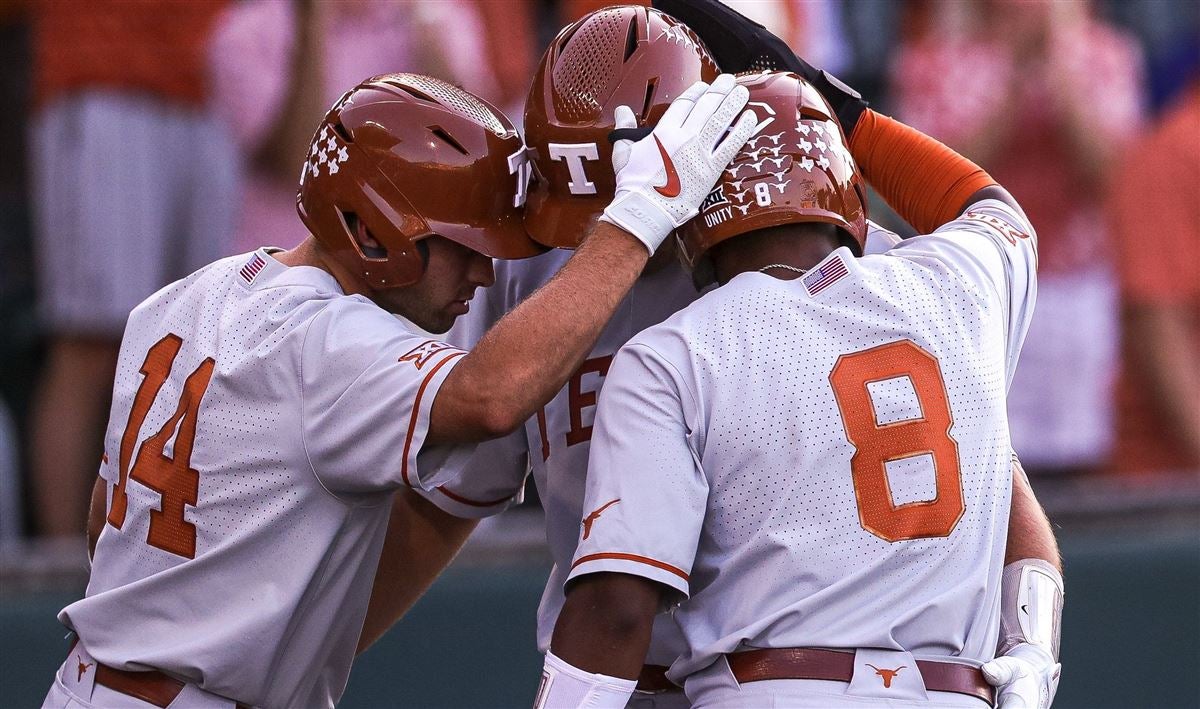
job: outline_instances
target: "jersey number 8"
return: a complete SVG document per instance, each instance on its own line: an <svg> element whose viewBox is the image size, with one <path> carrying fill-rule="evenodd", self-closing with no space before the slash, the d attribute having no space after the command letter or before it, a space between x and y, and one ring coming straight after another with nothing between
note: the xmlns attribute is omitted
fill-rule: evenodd
<svg viewBox="0 0 1200 709"><path fill-rule="evenodd" d="M950 535L965 511L957 443L949 434L953 420L941 371L936 358L911 341L904 340L840 357L829 376L848 440L856 449L850 463L860 522L864 529L889 542ZM919 455L931 456L935 472L936 496L931 500L894 505L885 464ZM877 420L867 384L901 377L909 377L920 405L922 417L881 424Z"/></svg>
<svg viewBox="0 0 1200 709"><path fill-rule="evenodd" d="M124 524L127 508L127 483L130 478L159 493L161 497L160 509L151 509L147 543L174 554L188 558L195 558L196 527L184 518L185 505L195 506L198 502L199 472L189 466L196 433L198 409L215 367L215 361L208 357L187 377L175 412L157 433L142 443L131 471L130 460L137 446L137 438L147 415L170 372L182 345L182 338L169 333L149 349L140 371L144 378L136 393L122 438L119 456L119 477L113 491L107 522L120 530ZM173 434L175 439L171 458L163 452Z"/></svg>

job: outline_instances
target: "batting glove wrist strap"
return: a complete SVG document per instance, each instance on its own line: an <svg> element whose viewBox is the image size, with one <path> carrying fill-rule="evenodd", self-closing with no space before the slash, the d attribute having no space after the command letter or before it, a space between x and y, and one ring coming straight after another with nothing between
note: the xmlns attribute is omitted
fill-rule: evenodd
<svg viewBox="0 0 1200 709"><path fill-rule="evenodd" d="M618 196L603 211L600 220L611 223L637 237L653 253L665 238L676 226L675 220L655 202L638 192L627 192ZM693 217L699 210L692 210Z"/></svg>
<svg viewBox="0 0 1200 709"><path fill-rule="evenodd" d="M753 111L743 111L749 96L748 89L738 85L732 75L721 75L710 85L699 81L674 100L649 136L637 141L619 140L614 143L613 163L616 174L615 200L605 209L601 218L627 231L643 242L652 253L673 230L697 214L699 206L715 184L722 171L746 142L758 123ZM629 107L621 106L615 113L616 129L636 128L636 120Z"/></svg>
<svg viewBox="0 0 1200 709"><path fill-rule="evenodd" d="M1048 709L1051 705L1058 686L1061 674L1061 664L1056 662L1044 648L1024 643L1011 648L1008 652L983 665L980 669L985 679L997 689L996 709Z"/></svg>
<svg viewBox="0 0 1200 709"><path fill-rule="evenodd" d="M625 707L636 686L636 680L628 680L584 671L548 652L544 663L541 685L534 703L534 709L558 709L566 707L587 707L597 709L619 709Z"/></svg>

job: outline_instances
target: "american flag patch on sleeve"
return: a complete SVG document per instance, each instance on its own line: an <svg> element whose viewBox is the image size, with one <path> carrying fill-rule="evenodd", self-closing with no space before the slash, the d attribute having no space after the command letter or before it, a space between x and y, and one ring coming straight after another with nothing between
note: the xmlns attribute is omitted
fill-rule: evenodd
<svg viewBox="0 0 1200 709"><path fill-rule="evenodd" d="M803 278L803 283L810 295L814 296L835 283L848 274L847 267L840 255L835 254L822 266L811 271Z"/></svg>
<svg viewBox="0 0 1200 709"><path fill-rule="evenodd" d="M259 254L255 253L250 261L247 262L239 272L242 278L248 283L252 283L254 277L266 266L265 262Z"/></svg>

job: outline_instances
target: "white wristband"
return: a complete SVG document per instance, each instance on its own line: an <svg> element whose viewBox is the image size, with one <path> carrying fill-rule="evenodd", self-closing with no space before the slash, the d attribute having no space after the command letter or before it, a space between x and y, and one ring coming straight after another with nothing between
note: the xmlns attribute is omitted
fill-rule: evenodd
<svg viewBox="0 0 1200 709"><path fill-rule="evenodd" d="M584 671L547 652L544 664L541 683L534 704L534 709L573 709L579 707L599 709L621 709L626 705L636 686L636 680L627 680Z"/></svg>
<svg viewBox="0 0 1200 709"><path fill-rule="evenodd" d="M670 216L651 200L636 192L627 192L615 198L613 202L605 208L600 218L619 227L639 239L649 250L652 255L675 228L675 224Z"/></svg>

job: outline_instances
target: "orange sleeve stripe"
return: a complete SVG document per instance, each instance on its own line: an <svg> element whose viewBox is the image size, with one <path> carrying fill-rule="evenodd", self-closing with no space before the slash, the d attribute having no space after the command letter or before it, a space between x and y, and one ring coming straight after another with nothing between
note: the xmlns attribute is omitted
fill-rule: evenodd
<svg viewBox="0 0 1200 709"><path fill-rule="evenodd" d="M957 217L969 198L980 189L997 184L989 174L974 163L938 141L911 127L868 109L857 124L850 140L850 150L865 179L894 210L921 234L927 234Z"/></svg>
<svg viewBox="0 0 1200 709"><path fill-rule="evenodd" d="M575 561L571 568L575 568L582 564L592 561L607 559L627 560L645 564L667 571L679 577L685 581L689 581L689 575L680 569L655 559L633 554L612 552L587 555Z"/></svg>
<svg viewBox="0 0 1200 709"><path fill-rule="evenodd" d="M439 370L450 361L467 353L462 351L456 351L443 359L434 366L425 377L420 386L415 397L404 445L401 471L403 482L411 487L408 474L408 463L413 434L416 427L422 398L430 381Z"/></svg>
<svg viewBox="0 0 1200 709"><path fill-rule="evenodd" d="M469 506L485 508L494 506L508 501L512 497L504 497L491 501L478 501L467 498L457 494L444 485L435 488L440 492L452 500Z"/></svg>

